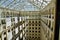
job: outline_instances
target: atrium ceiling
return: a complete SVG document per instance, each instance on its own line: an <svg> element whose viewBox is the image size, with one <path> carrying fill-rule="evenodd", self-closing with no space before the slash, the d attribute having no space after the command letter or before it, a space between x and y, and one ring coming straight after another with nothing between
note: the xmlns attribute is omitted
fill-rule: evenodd
<svg viewBox="0 0 60 40"><path fill-rule="evenodd" d="M51 0L0 0L0 7L5 8L12 9L20 11L38 11L42 9L49 3L50 3Z"/></svg>

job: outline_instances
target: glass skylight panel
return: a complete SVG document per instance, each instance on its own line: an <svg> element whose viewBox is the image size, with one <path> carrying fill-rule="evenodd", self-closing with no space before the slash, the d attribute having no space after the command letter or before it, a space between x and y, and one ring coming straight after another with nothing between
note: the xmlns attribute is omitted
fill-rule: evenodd
<svg viewBox="0 0 60 40"><path fill-rule="evenodd" d="M48 3L44 2L43 2L46 6Z"/></svg>
<svg viewBox="0 0 60 40"><path fill-rule="evenodd" d="M7 1L3 4L2 5L6 6L13 1L8 0L10 1Z"/></svg>
<svg viewBox="0 0 60 40"><path fill-rule="evenodd" d="M36 7L32 5L28 5L24 7L24 10L27 11L35 11L40 10L36 8Z"/></svg>
<svg viewBox="0 0 60 40"><path fill-rule="evenodd" d="M2 5L7 1L9 0L3 0L5 1L0 4Z"/></svg>
<svg viewBox="0 0 60 40"><path fill-rule="evenodd" d="M46 2L49 3L51 2Z"/></svg>
<svg viewBox="0 0 60 40"><path fill-rule="evenodd" d="M20 6L21 7L21 5L24 5L25 3L17 3L17 4L15 4L14 6L11 7L17 7L17 6ZM23 6L22 7L23 7Z"/></svg>
<svg viewBox="0 0 60 40"><path fill-rule="evenodd" d="M41 10L42 9L45 7L41 6Z"/></svg>
<svg viewBox="0 0 60 40"><path fill-rule="evenodd" d="M51 0L44 0L44 3L43 0L1 0L0 3L0 7L5 7L11 9L20 10L24 8L24 10L27 10L25 11L30 10L39 10L41 7L41 5L43 9ZM29 2L30 2L30 3L29 4Z"/></svg>
<svg viewBox="0 0 60 40"><path fill-rule="evenodd" d="M36 0L33 1L35 2Z"/></svg>
<svg viewBox="0 0 60 40"><path fill-rule="evenodd" d="M38 4L36 0L35 4Z"/></svg>
<svg viewBox="0 0 60 40"><path fill-rule="evenodd" d="M19 9L25 8L24 7L24 5L26 4L21 4L23 5L19 5L14 8Z"/></svg>
<svg viewBox="0 0 60 40"><path fill-rule="evenodd" d="M13 5L17 4L18 2L19 1L14 1Z"/></svg>
<svg viewBox="0 0 60 40"><path fill-rule="evenodd" d="M9 1L5 3L9 3L5 6L8 6L15 0L7 0Z"/></svg>
<svg viewBox="0 0 60 40"><path fill-rule="evenodd" d="M43 8L47 5L45 5L43 3L42 8Z"/></svg>
<svg viewBox="0 0 60 40"><path fill-rule="evenodd" d="M37 0L40 1L42 0Z"/></svg>
<svg viewBox="0 0 60 40"><path fill-rule="evenodd" d="M0 0L1 1L3 0Z"/></svg>
<svg viewBox="0 0 60 40"><path fill-rule="evenodd" d="M28 6L25 6L25 8L29 8L33 6L30 5L26 5Z"/></svg>
<svg viewBox="0 0 60 40"><path fill-rule="evenodd" d="M41 5L44 6L45 6L45 4Z"/></svg>
<svg viewBox="0 0 60 40"><path fill-rule="evenodd" d="M15 2L19 2L21 0L15 0Z"/></svg>
<svg viewBox="0 0 60 40"><path fill-rule="evenodd" d="M34 0L28 0L26 1L33 2L34 2Z"/></svg>
<svg viewBox="0 0 60 40"><path fill-rule="evenodd" d="M22 8L17 9L19 12ZM16 10L16 9L15 9Z"/></svg>
<svg viewBox="0 0 60 40"><path fill-rule="evenodd" d="M45 6L42 7L45 8Z"/></svg>
<svg viewBox="0 0 60 40"><path fill-rule="evenodd" d="M27 3L27 5L32 5L29 3Z"/></svg>
<svg viewBox="0 0 60 40"><path fill-rule="evenodd" d="M37 3L39 7L41 4L40 2Z"/></svg>
<svg viewBox="0 0 60 40"><path fill-rule="evenodd" d="M15 1L13 0L7 0L10 2Z"/></svg>
<svg viewBox="0 0 60 40"><path fill-rule="evenodd" d="M12 7L18 3L24 4L23 3L25 2L21 2L20 0L16 2L15 0L9 7L11 7L12 5Z"/></svg>
<svg viewBox="0 0 60 40"><path fill-rule="evenodd" d="M12 2L8 7L9 7L15 3L16 2Z"/></svg>
<svg viewBox="0 0 60 40"><path fill-rule="evenodd" d="M19 3L18 3L13 6L11 7L15 7L19 5Z"/></svg>
<svg viewBox="0 0 60 40"><path fill-rule="evenodd" d="M40 0L40 2L43 2L43 0Z"/></svg>
<svg viewBox="0 0 60 40"><path fill-rule="evenodd" d="M38 6L41 6L42 5L38 3ZM39 8L40 8L41 7L39 7Z"/></svg>
<svg viewBox="0 0 60 40"><path fill-rule="evenodd" d="M44 0L48 3L50 3L51 0Z"/></svg>
<svg viewBox="0 0 60 40"><path fill-rule="evenodd" d="M1 5L4 1L1 1L0 4Z"/></svg>
<svg viewBox="0 0 60 40"><path fill-rule="evenodd" d="M20 5L18 6L16 6L15 9L17 9L21 8Z"/></svg>
<svg viewBox="0 0 60 40"><path fill-rule="evenodd" d="M15 7L17 9L21 9L25 6L23 5L19 5Z"/></svg>
<svg viewBox="0 0 60 40"><path fill-rule="evenodd" d="M39 0L37 3L41 3Z"/></svg>
<svg viewBox="0 0 60 40"><path fill-rule="evenodd" d="M45 0L50 2L52 0Z"/></svg>
<svg viewBox="0 0 60 40"><path fill-rule="evenodd" d="M23 0L20 0L20 4L22 1L23 3L27 1Z"/></svg>
<svg viewBox="0 0 60 40"><path fill-rule="evenodd" d="M39 6L41 6L41 3L39 3Z"/></svg>
<svg viewBox="0 0 60 40"><path fill-rule="evenodd" d="M9 9L14 9L14 7L9 7ZM7 6L7 8L8 8L8 7Z"/></svg>
<svg viewBox="0 0 60 40"><path fill-rule="evenodd" d="M25 11L33 11L31 9L27 8L25 8Z"/></svg>

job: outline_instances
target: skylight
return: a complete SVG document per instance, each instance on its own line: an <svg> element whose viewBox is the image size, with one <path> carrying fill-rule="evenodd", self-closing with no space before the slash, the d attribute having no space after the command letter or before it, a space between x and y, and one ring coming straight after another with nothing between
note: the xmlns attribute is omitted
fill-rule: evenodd
<svg viewBox="0 0 60 40"><path fill-rule="evenodd" d="M36 11L35 10L43 9L43 6L45 6L52 0L0 0L0 7L12 9L17 10L22 10L22 9L30 11L32 10ZM32 5L31 6L31 4L32 4ZM42 8L41 9L41 7L42 7Z"/></svg>

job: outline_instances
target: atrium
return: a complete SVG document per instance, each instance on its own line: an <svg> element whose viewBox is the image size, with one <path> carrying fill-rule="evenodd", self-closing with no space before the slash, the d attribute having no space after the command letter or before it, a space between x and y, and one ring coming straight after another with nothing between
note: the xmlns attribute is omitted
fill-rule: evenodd
<svg viewBox="0 0 60 40"><path fill-rule="evenodd" d="M55 22L56 8L56 0L0 0L0 40L54 40L54 35L55 37L54 33L55 35Z"/></svg>

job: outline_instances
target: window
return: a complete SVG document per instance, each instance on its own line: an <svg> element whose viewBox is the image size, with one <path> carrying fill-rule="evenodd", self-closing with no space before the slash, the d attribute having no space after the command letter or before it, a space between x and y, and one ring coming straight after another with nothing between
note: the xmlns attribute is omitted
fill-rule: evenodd
<svg viewBox="0 0 60 40"><path fill-rule="evenodd" d="M36 36L35 38L37 38Z"/></svg>
<svg viewBox="0 0 60 40"><path fill-rule="evenodd" d="M34 26L34 24L31 25Z"/></svg>
<svg viewBox="0 0 60 40"><path fill-rule="evenodd" d="M1 22L2 24L6 24L5 20L1 20Z"/></svg>
<svg viewBox="0 0 60 40"><path fill-rule="evenodd" d="M7 31L10 32L10 30Z"/></svg>
<svg viewBox="0 0 60 40"><path fill-rule="evenodd" d="M33 30L32 32L34 32Z"/></svg>
<svg viewBox="0 0 60 40"><path fill-rule="evenodd" d="M34 27L31 28L34 29Z"/></svg>
<svg viewBox="0 0 60 40"><path fill-rule="evenodd" d="M51 14L50 13L49 18L51 18Z"/></svg>
<svg viewBox="0 0 60 40"><path fill-rule="evenodd" d="M40 21L39 22L40 24Z"/></svg>
<svg viewBox="0 0 60 40"><path fill-rule="evenodd" d="M28 26L28 25L29 24L25 25Z"/></svg>
<svg viewBox="0 0 60 40"><path fill-rule="evenodd" d="M39 25L40 27L40 24Z"/></svg>
<svg viewBox="0 0 60 40"><path fill-rule="evenodd" d="M25 31L28 32L28 30Z"/></svg>
<svg viewBox="0 0 60 40"><path fill-rule="evenodd" d="M11 30L13 31L13 27Z"/></svg>
<svg viewBox="0 0 60 40"><path fill-rule="evenodd" d="M28 25L31 26L31 24Z"/></svg>
<svg viewBox="0 0 60 40"><path fill-rule="evenodd" d="M40 27L39 28L40 30Z"/></svg>
<svg viewBox="0 0 60 40"><path fill-rule="evenodd" d="M53 32L53 27L51 29Z"/></svg>
<svg viewBox="0 0 60 40"><path fill-rule="evenodd" d="M36 30L35 32L37 32Z"/></svg>
<svg viewBox="0 0 60 40"><path fill-rule="evenodd" d="M51 25L51 21L49 21L49 29Z"/></svg>
<svg viewBox="0 0 60 40"><path fill-rule="evenodd" d="M41 32L39 31L38 31L39 33Z"/></svg>
<svg viewBox="0 0 60 40"><path fill-rule="evenodd" d="M3 39L6 40L6 37Z"/></svg>
<svg viewBox="0 0 60 40"><path fill-rule="evenodd" d="M20 21L19 18L18 16L18 21Z"/></svg>
<svg viewBox="0 0 60 40"><path fill-rule="evenodd" d="M34 21L31 22L34 23Z"/></svg>
<svg viewBox="0 0 60 40"><path fill-rule="evenodd" d="M7 16L5 17L9 17L9 12L7 12Z"/></svg>
<svg viewBox="0 0 60 40"><path fill-rule="evenodd" d="M46 37L47 39L47 34Z"/></svg>
<svg viewBox="0 0 60 40"><path fill-rule="evenodd" d="M31 23L31 21L28 22Z"/></svg>
<svg viewBox="0 0 60 40"><path fill-rule="evenodd" d="M52 16L52 19L54 19L54 16Z"/></svg>
<svg viewBox="0 0 60 40"><path fill-rule="evenodd" d="M37 29L37 28L38 27L34 28Z"/></svg>
<svg viewBox="0 0 60 40"><path fill-rule="evenodd" d="M47 19L46 25L48 25L48 21Z"/></svg>
<svg viewBox="0 0 60 40"><path fill-rule="evenodd" d="M31 32L30 30L29 32Z"/></svg>
<svg viewBox="0 0 60 40"><path fill-rule="evenodd" d="M31 27L28 28L31 29Z"/></svg>
<svg viewBox="0 0 60 40"><path fill-rule="evenodd" d="M37 27L37 24L36 25Z"/></svg>
<svg viewBox="0 0 60 40"><path fill-rule="evenodd" d="M7 32L4 32L4 36L6 33Z"/></svg>
<svg viewBox="0 0 60 40"><path fill-rule="evenodd" d="M24 20L23 23L25 22Z"/></svg>
<svg viewBox="0 0 60 40"><path fill-rule="evenodd" d="M32 35L34 35L33 33Z"/></svg>
<svg viewBox="0 0 60 40"><path fill-rule="evenodd" d="M32 38L34 38L33 36Z"/></svg>
<svg viewBox="0 0 60 40"><path fill-rule="evenodd" d="M36 33L35 35L37 35Z"/></svg>
<svg viewBox="0 0 60 40"><path fill-rule="evenodd" d="M37 21L34 22L37 23Z"/></svg>

